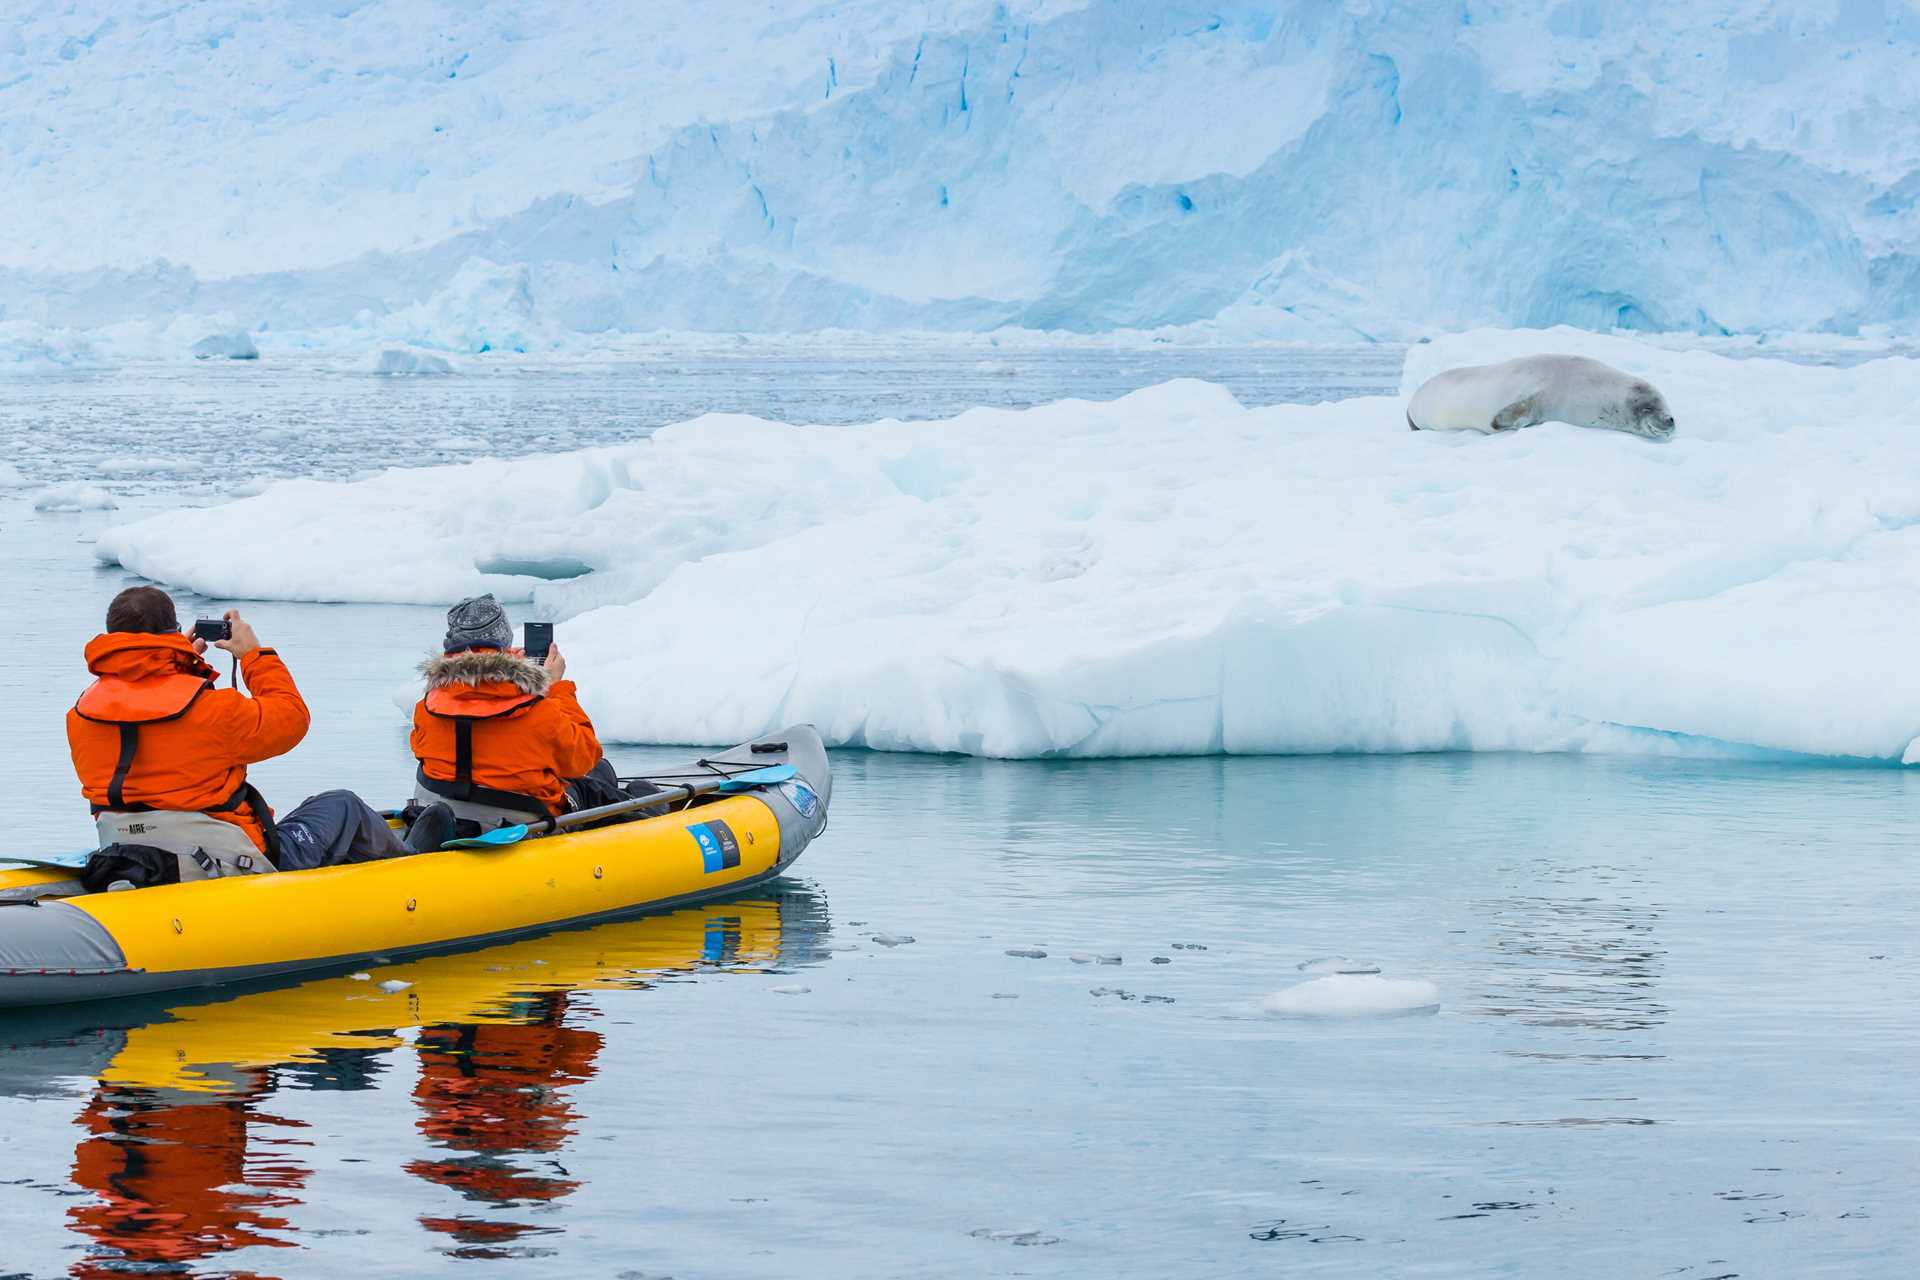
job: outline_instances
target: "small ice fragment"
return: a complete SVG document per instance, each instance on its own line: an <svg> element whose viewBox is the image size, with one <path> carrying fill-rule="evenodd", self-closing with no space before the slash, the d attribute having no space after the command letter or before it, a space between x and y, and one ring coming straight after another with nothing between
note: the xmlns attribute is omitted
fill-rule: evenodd
<svg viewBox="0 0 1920 1280"><path fill-rule="evenodd" d="M1017 999L1020 997L1015 993L1005 993L997 992L992 994L991 998L996 1000Z"/></svg>
<svg viewBox="0 0 1920 1280"><path fill-rule="evenodd" d="M410 988L413 984L410 982L397 979L389 979L378 983L379 989L390 994L396 993Z"/></svg>
<svg viewBox="0 0 1920 1280"><path fill-rule="evenodd" d="M1120 953L1085 953L1072 953L1069 958L1075 964L1092 964L1117 965L1123 962Z"/></svg>
<svg viewBox="0 0 1920 1280"><path fill-rule="evenodd" d="M1038 1230L996 1230L988 1228L981 1228L969 1232L969 1237L1018 1246L1044 1246L1060 1243L1060 1237L1048 1235Z"/></svg>
<svg viewBox="0 0 1920 1280"><path fill-rule="evenodd" d="M1041 959L1046 958L1048 953L1044 950L1039 948L1011 948L1006 950L1004 954L1011 957L1022 958Z"/></svg>
<svg viewBox="0 0 1920 1280"><path fill-rule="evenodd" d="M769 988L772 993L786 995L797 995L810 993L811 988L804 985L780 985Z"/></svg>
<svg viewBox="0 0 1920 1280"><path fill-rule="evenodd" d="M371 981L371 975L366 972L358 972L347 975L350 980L359 981Z"/></svg>
<svg viewBox="0 0 1920 1280"><path fill-rule="evenodd" d="M195 359L203 360L217 358L236 360L256 360L260 357L257 347L245 330L211 334L192 344L191 353Z"/></svg>
<svg viewBox="0 0 1920 1280"><path fill-rule="evenodd" d="M1313 958L1295 966L1301 972L1314 975L1331 974L1377 974L1381 971L1377 964L1364 960L1355 960L1337 956Z"/></svg>
<svg viewBox="0 0 1920 1280"><path fill-rule="evenodd" d="M440 438L433 441L429 447L439 451L458 452L468 452L484 450L488 447L488 442L481 437L455 435Z"/></svg>
<svg viewBox="0 0 1920 1280"><path fill-rule="evenodd" d="M856 952L861 950L858 943L845 943L835 944L828 949L832 952L837 952L841 953L850 952Z"/></svg>
<svg viewBox="0 0 1920 1280"><path fill-rule="evenodd" d="M1146 1004L1161 1003L1170 1004L1176 1002L1176 997L1154 994L1149 994L1141 997L1141 1001Z"/></svg>
<svg viewBox="0 0 1920 1280"><path fill-rule="evenodd" d="M1177 950L1187 950L1204 951L1208 949L1205 944L1183 943L1178 942L1170 944L1172 949Z"/></svg>
<svg viewBox="0 0 1920 1280"><path fill-rule="evenodd" d="M887 933L877 933L872 935L872 941L880 945L888 947L894 947L915 942L917 940L911 935Z"/></svg>
<svg viewBox="0 0 1920 1280"><path fill-rule="evenodd" d="M1151 963L1158 965L1171 964L1171 958L1163 956L1155 956L1151 958Z"/></svg>
<svg viewBox="0 0 1920 1280"><path fill-rule="evenodd" d="M100 486L81 482L69 482L51 486L40 491L33 499L33 510L41 512L71 512L115 509L118 504L110 492Z"/></svg>
<svg viewBox="0 0 1920 1280"><path fill-rule="evenodd" d="M1385 1016L1436 1011L1439 1006L1439 991L1433 983L1423 980L1386 979L1377 975L1335 973L1313 979L1269 996L1261 1004L1266 1013L1286 1017L1336 1017Z"/></svg>

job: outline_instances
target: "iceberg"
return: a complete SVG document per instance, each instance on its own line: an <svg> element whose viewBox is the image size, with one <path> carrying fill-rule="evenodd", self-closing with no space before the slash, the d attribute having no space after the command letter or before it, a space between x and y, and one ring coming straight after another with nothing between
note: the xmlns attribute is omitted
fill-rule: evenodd
<svg viewBox="0 0 1920 1280"><path fill-rule="evenodd" d="M560 634L597 725L611 741L735 742L784 723L813 721L834 745L1005 756L1496 750L1802 755L1897 763L1920 733L1920 687L1910 657L1920 545L1920 361L1890 357L1843 368L1717 354L1563 330L1469 332L1410 349L1405 390L1441 368L1554 350L1592 356L1655 382L1676 412L1680 433L1667 443L1555 424L1484 438L1407 431L1404 396L1248 409L1217 385L1176 380L1106 403L1069 400L1028 410L973 409L945 421L814 427L711 414L616 448L389 472L353 483L290 482L228 506L168 512L103 533L96 554L148 577L218 597L439 602L486 590L563 620Z"/></svg>
<svg viewBox="0 0 1920 1280"><path fill-rule="evenodd" d="M221 358L242 361L258 360L259 352L251 338L246 332L237 330L209 335L192 344L191 353L195 359L203 360Z"/></svg>
<svg viewBox="0 0 1920 1280"><path fill-rule="evenodd" d="M86 334L178 314L233 314L291 344L413 344L461 352L551 349L653 331L1140 330L1202 325L1219 334L1394 339L1488 324L1724 333L1914 331L1920 312L1920 27L1907 4L1844 0L1810 9L1752 0L1705 0L1629 13L1589 0L1420 5L1318 0L1278 8L1264 0L958 0L846 10L799 0L729 6L724 21L689 6L653 5L609 25L589 7L556 3L452 5L430 22L393 0L263 11L235 0L125 15L97 42L57 5L36 5L17 23L18 50L1 53L0 319ZM276 74L234 77L235 59Z"/></svg>

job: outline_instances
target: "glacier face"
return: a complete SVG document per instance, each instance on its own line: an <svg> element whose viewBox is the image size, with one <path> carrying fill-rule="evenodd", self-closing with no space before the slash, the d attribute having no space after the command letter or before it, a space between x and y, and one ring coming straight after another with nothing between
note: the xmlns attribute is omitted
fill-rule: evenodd
<svg viewBox="0 0 1920 1280"><path fill-rule="evenodd" d="M920 4L650 6L618 25L566 4L216 3L129 15L120 6L29 0L0 51L0 322L88 333L203 314L309 343L340 332L454 350L557 347L611 331L1028 328L1088 331L1217 323L1238 334L1396 337L1431 328L1556 324L1708 333L1915 327L1920 272L1920 15L1908 0L1839 0L1819 8L1721 0L1629 13L1596 0L1410 5L1367 0L1299 4L929 0Z"/></svg>
<svg viewBox="0 0 1920 1280"><path fill-rule="evenodd" d="M1571 349L1653 380L1681 423L1671 443L1553 424L1502 436L1407 431L1404 395L1247 409L1216 385L1174 381L1107 403L1068 401L1024 411L974 409L946 421L805 427L718 414L664 428L647 441L578 453L389 473L357 483L288 482L229 506L169 512L104 533L97 554L151 578L218 597L441 602L486 589L565 619L559 632L598 728L613 740L720 743L811 720L836 744L1009 756L1444 750L1768 751L1891 762L1920 754L1920 682L1912 662L1913 588L1920 565L1920 360L1884 359L1845 369L1730 358L1565 330L1463 334L1411 349L1404 391L1440 368Z"/></svg>

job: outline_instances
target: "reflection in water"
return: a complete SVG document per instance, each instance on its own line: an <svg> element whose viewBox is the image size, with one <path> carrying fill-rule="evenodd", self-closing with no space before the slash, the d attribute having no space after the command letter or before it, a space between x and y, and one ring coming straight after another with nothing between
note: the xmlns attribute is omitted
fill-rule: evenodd
<svg viewBox="0 0 1920 1280"><path fill-rule="evenodd" d="M172 1274L197 1261L248 1246L291 1247L292 1241L270 1233L285 1231L290 1224L272 1211L297 1203L309 1170L275 1148L291 1144L261 1132L276 1127L305 1127L256 1109L258 1098L270 1090L265 1072L257 1072L247 1094L216 1099L155 1089L99 1087L77 1120L88 1135L76 1147L73 1182L99 1199L68 1211L73 1226L100 1246L72 1269L76 1277L99 1277L145 1271Z"/></svg>
<svg viewBox="0 0 1920 1280"><path fill-rule="evenodd" d="M1612 874L1597 874L1597 892L1565 896L1520 895L1483 904L1492 928L1497 986L1487 994L1481 1011L1534 1025L1611 1032L1640 1032L1663 1025L1670 1011L1656 994L1667 952L1654 936L1661 912L1628 899L1611 886Z"/></svg>
<svg viewBox="0 0 1920 1280"><path fill-rule="evenodd" d="M754 897L386 967L377 976L409 984L397 993L348 975L200 1002L167 999L40 1014L10 1021L0 1031L0 1095L45 1096L54 1077L84 1075L97 1080L80 1114L72 1182L95 1198L67 1215L91 1247L72 1275L185 1274L231 1250L297 1244L288 1209L300 1205L310 1170L287 1149L306 1146L299 1122L272 1115L263 1104L281 1089L364 1091L405 1060L393 1057L416 1027L418 1130L440 1151L406 1165L406 1172L460 1194L476 1211L420 1221L452 1238L456 1257L532 1256L517 1239L560 1230L500 1215L558 1201L577 1187L560 1158L577 1122L567 1090L592 1078L604 1038L578 1025L584 994L598 988L644 988L661 974L799 967L824 959L825 903L808 887L785 883Z"/></svg>
<svg viewBox="0 0 1920 1280"><path fill-rule="evenodd" d="M569 1006L565 994L549 992L533 998L524 1023L446 1024L424 1028L416 1044L420 1059L420 1076L414 1094L422 1113L418 1129L437 1145L457 1154L408 1163L407 1172L460 1193L465 1199L501 1208L555 1201L577 1187L558 1160L520 1161L517 1156L553 1156L573 1132L574 1114L564 1089L591 1079L603 1039L597 1032L562 1025ZM462 1247L450 1251L457 1257L539 1256L541 1251L502 1249L501 1244L545 1229L519 1222L424 1216L420 1222L429 1229L451 1235Z"/></svg>

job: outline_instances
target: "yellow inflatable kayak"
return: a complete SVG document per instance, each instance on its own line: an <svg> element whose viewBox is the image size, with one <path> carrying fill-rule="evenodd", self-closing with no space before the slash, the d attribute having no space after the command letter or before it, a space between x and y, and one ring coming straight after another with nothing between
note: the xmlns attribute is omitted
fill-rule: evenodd
<svg viewBox="0 0 1920 1280"><path fill-rule="evenodd" d="M816 731L801 725L660 776L678 784L698 775L791 766L787 779L731 794L703 794L636 822L540 835L497 847L449 849L380 862L200 881L78 896L34 897L36 889L71 877L48 867L0 869L0 1006L47 1005L198 987L470 947L571 925L678 907L738 893L779 875L824 828L832 789L826 754Z"/></svg>

